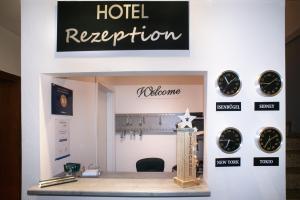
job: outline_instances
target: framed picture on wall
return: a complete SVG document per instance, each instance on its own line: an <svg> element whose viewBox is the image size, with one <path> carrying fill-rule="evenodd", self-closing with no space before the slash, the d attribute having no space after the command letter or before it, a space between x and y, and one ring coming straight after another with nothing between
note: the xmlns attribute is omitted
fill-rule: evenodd
<svg viewBox="0 0 300 200"><path fill-rule="evenodd" d="M51 86L51 112L52 114L61 115L68 115L72 116L73 114L73 91L69 89L52 83Z"/></svg>

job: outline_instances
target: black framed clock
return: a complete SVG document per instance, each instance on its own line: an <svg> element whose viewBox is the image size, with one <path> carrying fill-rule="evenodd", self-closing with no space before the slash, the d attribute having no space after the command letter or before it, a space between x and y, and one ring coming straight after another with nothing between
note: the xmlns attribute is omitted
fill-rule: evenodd
<svg viewBox="0 0 300 200"><path fill-rule="evenodd" d="M280 91L282 86L282 82L281 77L278 73L272 70L268 70L264 72L260 75L259 82L260 89L263 94L267 96L273 96L277 95Z"/></svg>
<svg viewBox="0 0 300 200"><path fill-rule="evenodd" d="M241 86L241 82L237 73L233 71L229 70L228 70L226 71L225 71L218 77L217 82L219 88L221 93L226 96L233 96L237 94L240 90Z"/></svg>
<svg viewBox="0 0 300 200"><path fill-rule="evenodd" d="M262 129L261 129L259 133L258 144L261 150L267 153L271 153L275 152L280 148L282 140L282 136L279 130L273 127L267 127Z"/></svg>
<svg viewBox="0 0 300 200"><path fill-rule="evenodd" d="M217 141L219 147L223 152L228 153L233 153L237 151L241 146L242 140L242 136L239 130L235 128L231 127L229 127L222 131Z"/></svg>

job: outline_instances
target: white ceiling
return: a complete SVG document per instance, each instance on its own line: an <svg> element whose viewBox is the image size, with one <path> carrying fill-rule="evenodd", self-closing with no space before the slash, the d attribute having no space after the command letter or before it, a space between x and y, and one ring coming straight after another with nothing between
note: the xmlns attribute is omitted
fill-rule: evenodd
<svg viewBox="0 0 300 200"><path fill-rule="evenodd" d="M22 0L0 0L0 26L1 26L19 36L21 35L20 32L21 27L20 6L20 1ZM300 29L300 0L286 0L286 36L288 37L296 31Z"/></svg>

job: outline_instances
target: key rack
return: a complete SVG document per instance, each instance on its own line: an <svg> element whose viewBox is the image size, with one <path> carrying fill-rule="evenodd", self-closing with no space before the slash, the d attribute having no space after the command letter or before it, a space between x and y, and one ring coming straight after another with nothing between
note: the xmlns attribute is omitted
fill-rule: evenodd
<svg viewBox="0 0 300 200"><path fill-rule="evenodd" d="M153 134L176 134L176 130L177 126L176 125L180 122L179 115L183 115L185 113L139 113L135 114L115 114L115 129L117 134L125 135L128 134L134 135ZM195 112L190 114L198 117L193 121L193 126L197 127L198 130L201 131L203 130L203 112Z"/></svg>

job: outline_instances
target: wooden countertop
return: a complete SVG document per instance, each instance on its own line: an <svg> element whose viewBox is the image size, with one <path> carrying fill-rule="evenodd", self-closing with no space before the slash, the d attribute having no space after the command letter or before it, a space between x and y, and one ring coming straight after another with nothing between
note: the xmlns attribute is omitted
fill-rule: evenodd
<svg viewBox="0 0 300 200"><path fill-rule="evenodd" d="M200 185L186 188L182 188L173 182L173 178L175 175L174 173L156 172L139 172L137 173L102 173L100 177L96 178L78 178L78 181L70 183L42 188L39 188L38 185L33 186L27 190L28 195L58 196L91 196L114 197L197 197L210 196L210 192L206 183L201 179Z"/></svg>

